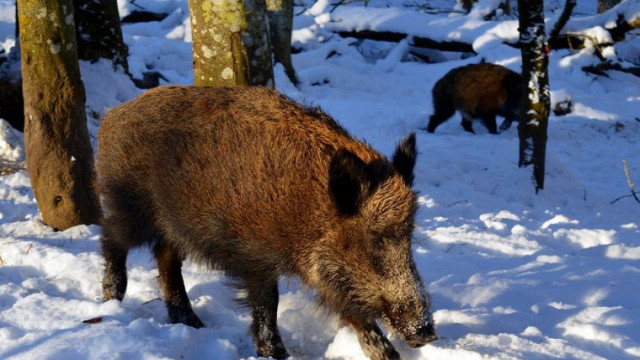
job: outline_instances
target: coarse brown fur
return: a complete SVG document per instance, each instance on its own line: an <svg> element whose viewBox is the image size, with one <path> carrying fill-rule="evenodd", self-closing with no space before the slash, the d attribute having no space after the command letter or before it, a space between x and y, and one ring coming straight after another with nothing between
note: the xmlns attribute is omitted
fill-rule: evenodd
<svg viewBox="0 0 640 360"><path fill-rule="evenodd" d="M102 249L105 260L103 300L122 299L126 289L126 257L129 249L146 244L153 245L170 320L197 327L204 325L191 309L180 271L182 260L188 257L213 269L221 269L246 291L245 303L252 308L253 319L251 327L258 356L284 358L288 356L277 329L276 314L278 299L277 279L282 275L296 275L317 291L320 302L338 314L355 328L365 352L374 360L399 358L398 354L376 325L375 319L381 318L411 346L419 346L436 339L429 298L412 259L411 236L416 208L415 194L410 190L416 154L414 134L401 143L390 161L367 145L354 139L330 117L317 109L301 106L274 91L259 87L239 88L202 88L183 86L170 86L151 90L134 100L110 111L103 120L98 137L97 188L104 211Z"/></svg>
<svg viewBox="0 0 640 360"><path fill-rule="evenodd" d="M468 65L451 70L434 85L432 92L434 113L430 118L427 131L433 133L438 126L452 116L457 109L462 115L462 126L467 131L473 133L472 122L475 118L481 119L491 134L497 134L496 115L504 116L505 120L500 127L501 131L507 130L513 121L518 121L522 94L522 76L502 66L488 63L481 63Z"/></svg>

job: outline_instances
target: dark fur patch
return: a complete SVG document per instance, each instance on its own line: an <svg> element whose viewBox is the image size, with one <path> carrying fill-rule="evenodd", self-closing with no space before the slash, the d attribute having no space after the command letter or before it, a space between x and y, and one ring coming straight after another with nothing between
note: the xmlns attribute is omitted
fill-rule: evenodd
<svg viewBox="0 0 640 360"><path fill-rule="evenodd" d="M417 156L416 143L416 138L415 133L413 133L400 143L394 154L392 162L394 167L403 178L406 184L410 187L412 186L414 178L414 168Z"/></svg>
<svg viewBox="0 0 640 360"><path fill-rule="evenodd" d="M336 207L341 214L348 215L353 215L358 211L363 195L363 187L368 186L369 180L369 173L366 164L353 153L345 149L339 149L332 158L329 169L329 190Z"/></svg>

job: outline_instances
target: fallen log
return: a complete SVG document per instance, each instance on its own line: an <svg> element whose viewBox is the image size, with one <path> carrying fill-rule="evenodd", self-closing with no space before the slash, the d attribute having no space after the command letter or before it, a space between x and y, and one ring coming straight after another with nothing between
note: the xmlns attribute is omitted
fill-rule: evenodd
<svg viewBox="0 0 640 360"><path fill-rule="evenodd" d="M398 42L410 36L411 40L410 45L415 47L432 49L444 51L465 52L476 54L471 44L462 42L452 41L438 41L424 37L412 35L414 36L403 33L383 31L362 30L360 31L341 31L337 33L342 37L350 37L358 39L363 39L393 42Z"/></svg>

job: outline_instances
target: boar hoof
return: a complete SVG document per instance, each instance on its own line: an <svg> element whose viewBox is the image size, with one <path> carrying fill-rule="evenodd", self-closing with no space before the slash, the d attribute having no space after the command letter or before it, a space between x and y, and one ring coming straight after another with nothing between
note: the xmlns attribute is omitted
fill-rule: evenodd
<svg viewBox="0 0 640 360"><path fill-rule="evenodd" d="M170 322L174 324L181 323L194 328L198 329L204 327L204 324L192 310L186 310L171 306L168 306L168 310Z"/></svg>
<svg viewBox="0 0 640 360"><path fill-rule="evenodd" d="M260 357L278 359L285 359L290 356L282 343L277 344L265 344L261 346L257 347L257 355Z"/></svg>

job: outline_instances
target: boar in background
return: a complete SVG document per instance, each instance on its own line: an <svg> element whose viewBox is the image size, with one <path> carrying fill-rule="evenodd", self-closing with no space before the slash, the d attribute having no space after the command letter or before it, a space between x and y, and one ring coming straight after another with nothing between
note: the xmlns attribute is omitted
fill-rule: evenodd
<svg viewBox="0 0 640 360"><path fill-rule="evenodd" d="M433 133L438 126L453 116L456 110L461 114L462 120L461 124L465 131L475 133L472 127L473 119L480 119L491 134L498 134L496 114L506 118L500 127L500 132L508 129L513 121L518 121L522 96L522 79L521 75L502 66L488 63L480 63L463 66L451 70L435 84L432 90L432 95L434 112L429 121L426 131Z"/></svg>

